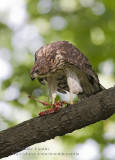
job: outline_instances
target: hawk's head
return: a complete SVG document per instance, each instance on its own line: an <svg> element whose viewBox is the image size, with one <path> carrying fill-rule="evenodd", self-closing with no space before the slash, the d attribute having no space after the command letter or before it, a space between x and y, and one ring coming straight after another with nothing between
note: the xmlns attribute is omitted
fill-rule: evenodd
<svg viewBox="0 0 115 160"><path fill-rule="evenodd" d="M47 76L49 74L50 70L48 63L45 57L41 57L37 59L35 63L30 72L31 76L31 79L34 80L36 78L43 78Z"/></svg>

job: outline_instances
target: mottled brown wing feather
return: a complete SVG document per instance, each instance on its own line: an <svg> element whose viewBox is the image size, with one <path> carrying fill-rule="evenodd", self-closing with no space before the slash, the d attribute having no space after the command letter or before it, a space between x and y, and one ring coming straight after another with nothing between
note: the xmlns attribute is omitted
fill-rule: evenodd
<svg viewBox="0 0 115 160"><path fill-rule="evenodd" d="M42 47L38 50L36 51L35 56L35 62L40 56L45 57L43 56L48 57L50 54L50 57L54 57L54 59L56 54L61 54L63 57L64 61L68 62L76 66L80 69L81 69L88 74L92 76L96 79L97 79L97 75L96 74L93 70L91 64L89 62L88 58L83 55L75 46L70 43L66 41L57 41L59 42L54 42L50 44L48 44Z"/></svg>
<svg viewBox="0 0 115 160"><path fill-rule="evenodd" d="M98 77L94 70L93 71L92 66L89 61L87 57L83 55L83 53L73 45L70 43L66 41L63 41L62 44L63 46L61 50L62 53L61 53L63 56L65 61L66 61L72 64L73 65L74 65L88 75L87 76L87 77L92 85L95 85L93 86L100 89L96 89L98 90L103 90L104 88L99 82Z"/></svg>
<svg viewBox="0 0 115 160"><path fill-rule="evenodd" d="M98 80L98 78L96 74L92 68L92 67L87 57L84 56L80 51L81 50L78 50L75 46L70 43L66 41L62 41L57 43L60 43L60 45L56 44L60 47L56 47L58 48L58 54L60 50L60 54L64 57L64 61L68 62L76 66L80 69L82 70L89 75L93 77L97 80Z"/></svg>

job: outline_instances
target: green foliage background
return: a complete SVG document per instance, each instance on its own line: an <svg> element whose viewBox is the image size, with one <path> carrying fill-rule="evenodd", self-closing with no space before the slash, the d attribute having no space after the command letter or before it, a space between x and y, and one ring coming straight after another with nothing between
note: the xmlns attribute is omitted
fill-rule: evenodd
<svg viewBox="0 0 115 160"><path fill-rule="evenodd" d="M92 5L88 5L88 1L72 0L64 1L66 0L54 0L50 1L40 0L25 0L24 3L25 9L27 16L21 25L17 27L7 23L8 19L5 19L5 14L9 13L1 11L0 22L0 55L2 59L7 59L7 56L11 56L7 62L11 65L13 71L11 76L7 78L0 81L0 102L5 102L0 104L4 104L10 106L13 110L7 115L7 109L6 111L6 115L2 114L4 109L3 105L0 106L1 110L0 115L0 120L1 130L15 125L22 121L36 116L43 108L43 106L32 100L28 100L28 95L32 95L43 101L47 101L48 94L48 90L47 85L45 87L40 85L36 79L33 83L30 78L30 70L34 62L34 52L43 45L49 43L60 40L66 40L72 43L84 53L89 59L94 69L100 76L105 87L109 86L113 86L115 79L115 1L103 0L98 0L92 1ZM100 159L104 159L103 155L101 154L106 146L109 144L114 144L115 140L115 117L114 115L106 121L102 121L79 130L61 137L57 137L56 140L61 142L63 145L63 150L65 151L72 150L79 143L84 143L88 138L93 139L99 144L100 148ZM12 99L7 97L14 93L7 94L8 88L12 86L18 90L19 94L16 98ZM110 72L105 73L104 67L110 67ZM26 26L33 26L32 32L26 28ZM34 33L37 35L32 38ZM58 94L57 101L60 97ZM49 4L49 8L45 4ZM20 33L22 37L20 39ZM16 118L9 118L14 117Z"/></svg>

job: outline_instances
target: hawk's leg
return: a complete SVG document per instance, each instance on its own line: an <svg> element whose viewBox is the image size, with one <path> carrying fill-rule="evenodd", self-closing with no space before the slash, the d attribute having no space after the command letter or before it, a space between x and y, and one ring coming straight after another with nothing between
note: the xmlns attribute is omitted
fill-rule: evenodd
<svg viewBox="0 0 115 160"><path fill-rule="evenodd" d="M79 78L77 76L76 72L75 72L69 68L66 69L67 83L69 88L70 94L70 104L73 104L73 93L76 94L78 94L83 91L81 86L80 83Z"/></svg>
<svg viewBox="0 0 115 160"><path fill-rule="evenodd" d="M54 105L55 101L57 90L57 83L54 77L55 76L51 76L47 78L48 82L49 92L49 94L50 102L51 100Z"/></svg>
<svg viewBox="0 0 115 160"><path fill-rule="evenodd" d="M52 102L54 105L55 101L55 97L52 98Z"/></svg>

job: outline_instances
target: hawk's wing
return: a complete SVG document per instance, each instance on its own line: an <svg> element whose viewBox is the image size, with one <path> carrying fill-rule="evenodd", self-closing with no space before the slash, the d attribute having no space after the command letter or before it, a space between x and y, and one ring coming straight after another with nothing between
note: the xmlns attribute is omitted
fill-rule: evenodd
<svg viewBox="0 0 115 160"><path fill-rule="evenodd" d="M58 53L61 52L59 53L63 56L64 60L65 61L70 63L74 65L86 73L91 76L96 80L98 81L98 79L97 75L92 68L92 67L87 57L84 56L80 51L81 50L78 50L75 46L70 43L66 41L60 41L60 43L61 43L59 47L57 47L58 49Z"/></svg>
<svg viewBox="0 0 115 160"><path fill-rule="evenodd" d="M104 89L104 88L99 82L97 74L96 74L92 68L92 67L87 57L84 56L75 46L70 43L66 41L61 42L63 43L63 46L60 51L61 55L64 57L64 62L65 60L68 64L68 62L73 65L77 67L83 76L85 81L84 72L85 74L85 75L89 81L94 87L95 88L95 92L97 92ZM59 54L59 51L58 52Z"/></svg>

